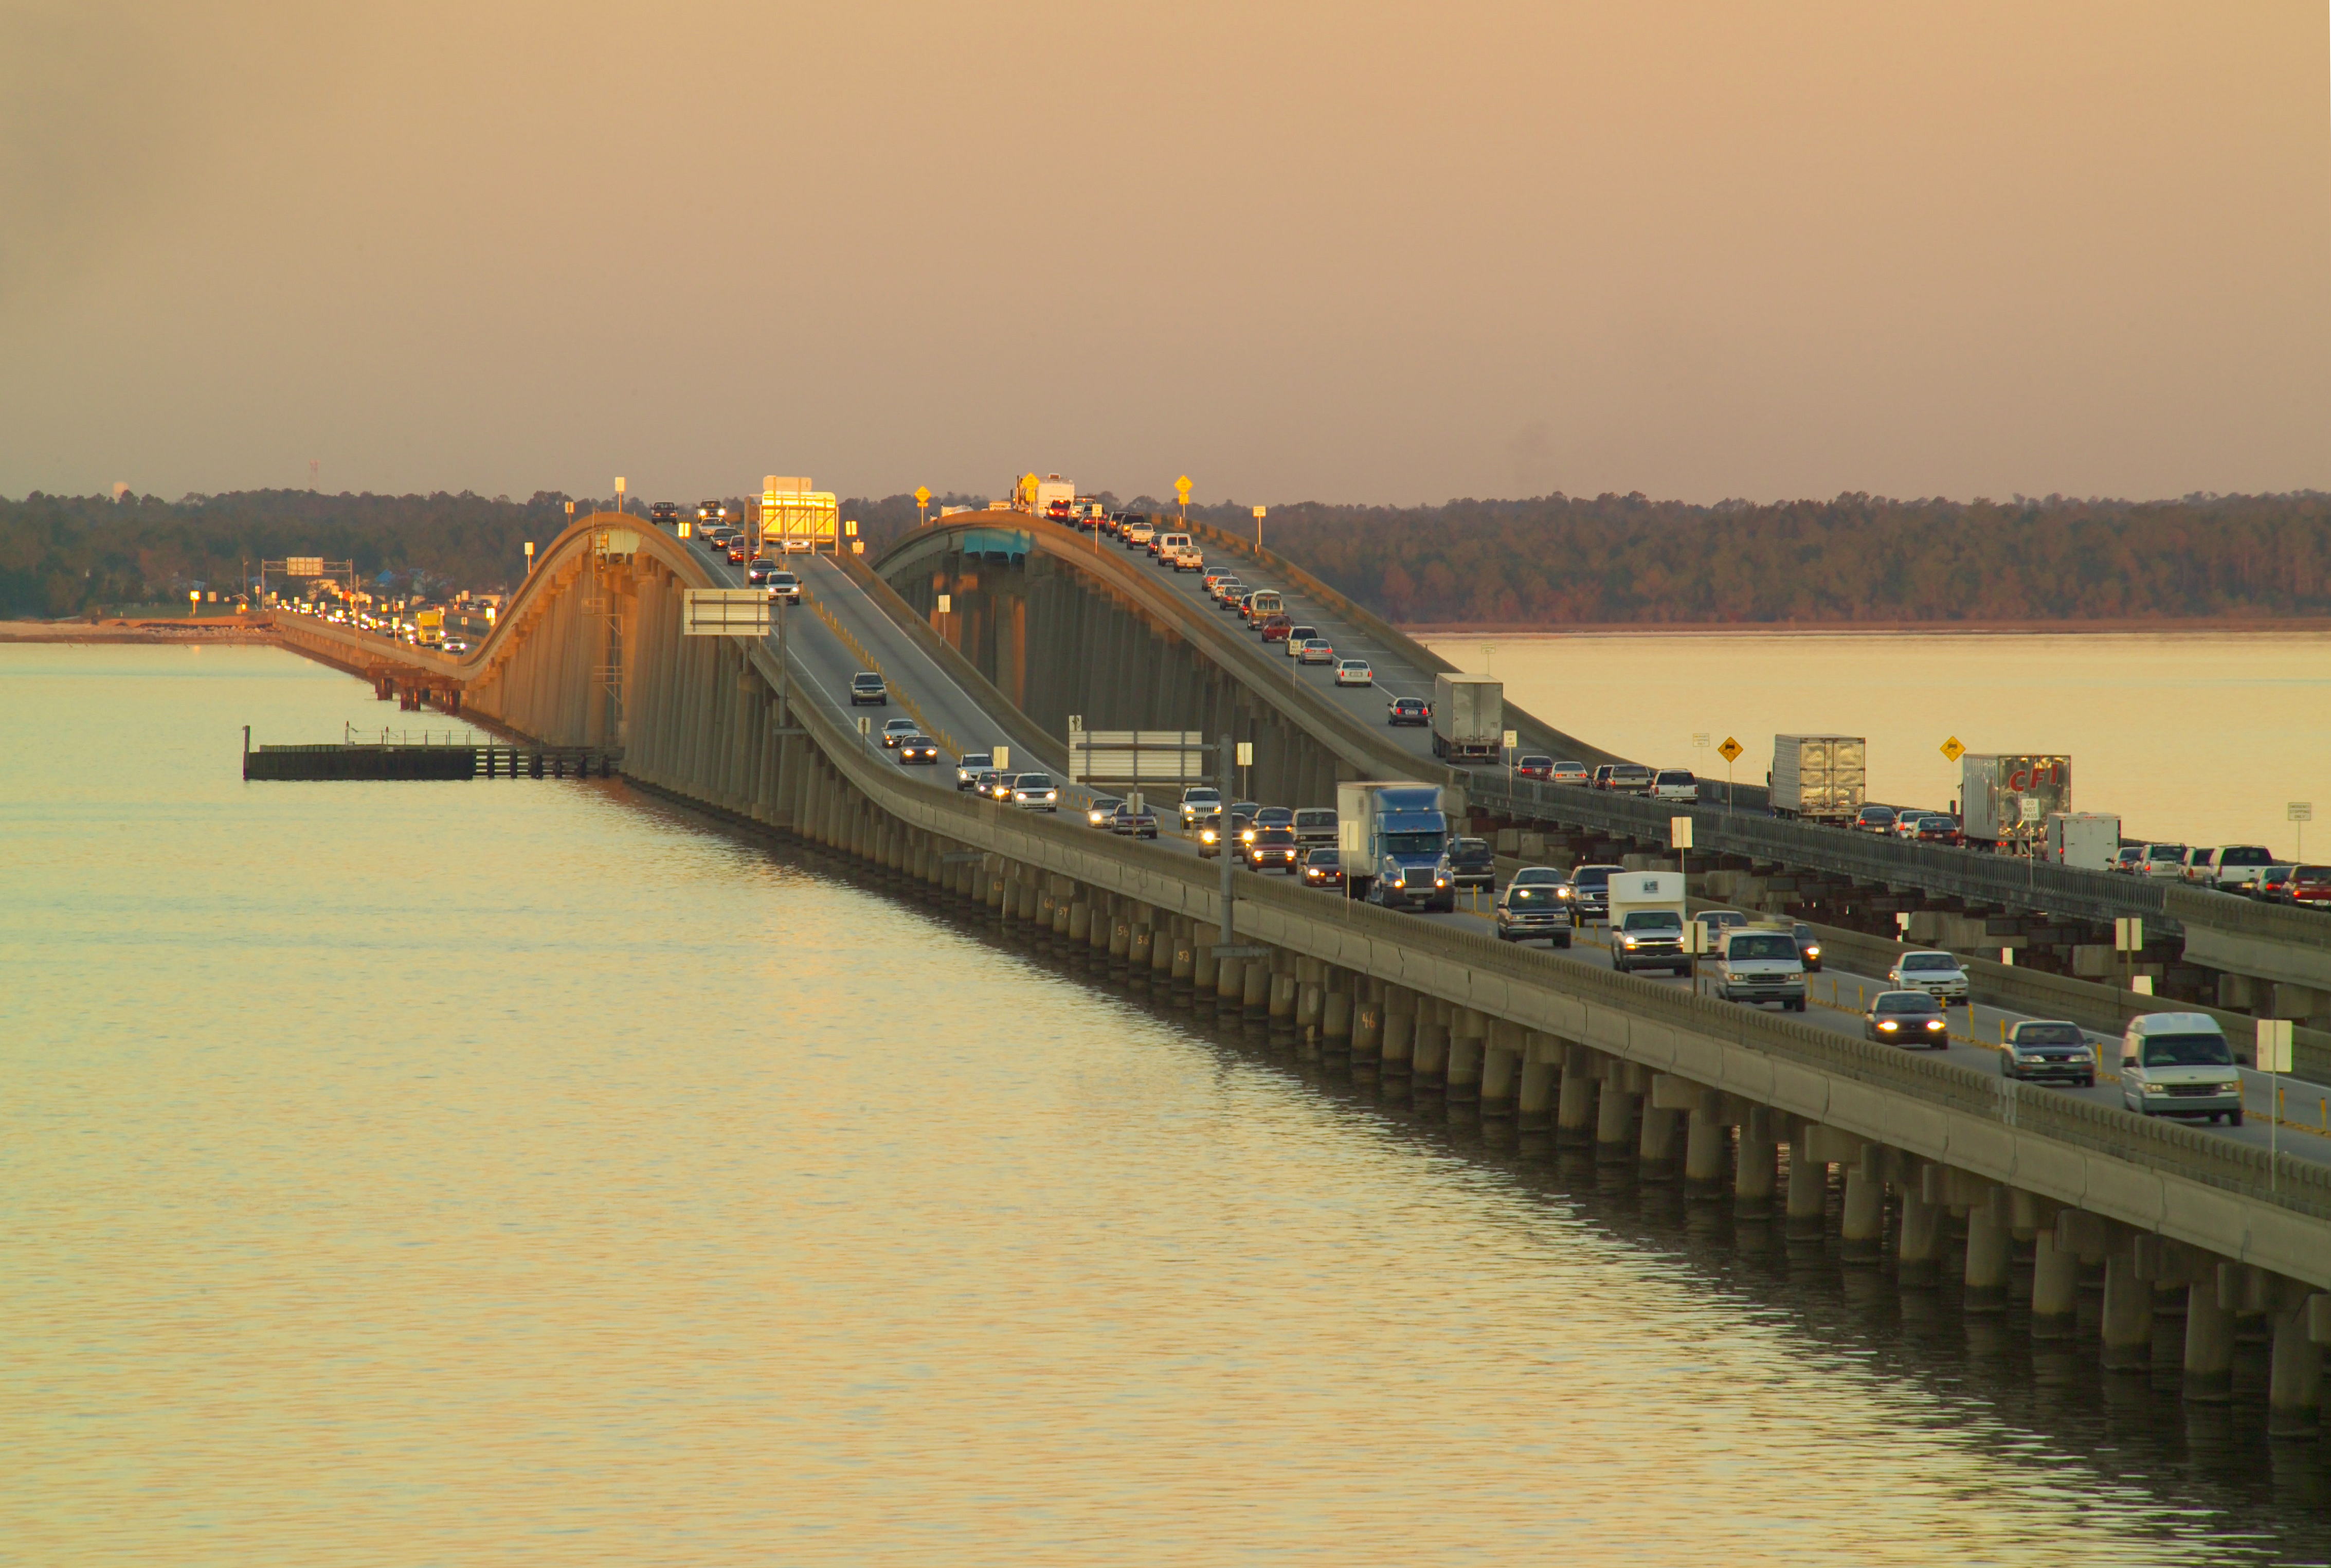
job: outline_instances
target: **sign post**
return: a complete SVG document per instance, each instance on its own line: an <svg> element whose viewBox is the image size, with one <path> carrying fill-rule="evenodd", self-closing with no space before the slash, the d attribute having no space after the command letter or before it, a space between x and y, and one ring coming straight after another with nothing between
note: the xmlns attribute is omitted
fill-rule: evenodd
<svg viewBox="0 0 2331 1568"><path fill-rule="evenodd" d="M2312 820L2312 802L2289 802L2286 809L2287 820L2295 825L2295 860L2303 860L2303 824Z"/></svg>
<svg viewBox="0 0 2331 1568"><path fill-rule="evenodd" d="M1733 810L1733 765L1745 749L1735 737L1727 736L1724 742L1717 748L1727 764L1727 783L1726 807L1727 813Z"/></svg>
<svg viewBox="0 0 2331 1568"><path fill-rule="evenodd" d="M1253 743L1250 741L1236 742L1236 764L1241 769L1241 796L1244 794L1253 759Z"/></svg>
<svg viewBox="0 0 2331 1568"><path fill-rule="evenodd" d="M918 527L928 525L927 508L932 494L928 487L918 486L914 494L918 508Z"/></svg>
<svg viewBox="0 0 2331 1568"><path fill-rule="evenodd" d="M2274 1168L2279 1155L2279 1129L2280 1105L2279 1076L2293 1070L2293 1022L2288 1020L2261 1019L2257 1021L2256 1067L2269 1075L2269 1098L2268 1110L2269 1127L2269 1189L2275 1192L2277 1181Z"/></svg>
<svg viewBox="0 0 2331 1568"><path fill-rule="evenodd" d="M1182 526L1186 530L1186 511L1193 481L1185 475L1178 478L1175 483L1175 487L1179 501Z"/></svg>
<svg viewBox="0 0 2331 1568"><path fill-rule="evenodd" d="M2115 948L2123 957L2124 990L2135 989L2132 974L2135 955L2141 951L2145 943L2144 922L2142 917L2122 917L2115 918Z"/></svg>
<svg viewBox="0 0 2331 1568"><path fill-rule="evenodd" d="M1262 524L1266 512L1266 507L1260 505L1252 507L1252 513L1256 525L1256 552L1259 558L1262 551Z"/></svg>

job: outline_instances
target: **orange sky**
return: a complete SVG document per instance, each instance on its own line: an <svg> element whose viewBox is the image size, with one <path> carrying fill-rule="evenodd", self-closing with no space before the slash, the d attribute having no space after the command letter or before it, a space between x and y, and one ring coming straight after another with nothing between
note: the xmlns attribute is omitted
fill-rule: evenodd
<svg viewBox="0 0 2331 1568"><path fill-rule="evenodd" d="M1659 496L2160 494L2331 485L2331 54L2322 2L2221 5L1416 5L415 4L338 7L226 1L195 14L124 0L17 0L0 21L0 493L302 486L318 458L326 489L559 489L691 497L798 472L851 492L997 488L1031 467L1132 495L1192 474L1199 499L1389 500L1639 489Z"/></svg>

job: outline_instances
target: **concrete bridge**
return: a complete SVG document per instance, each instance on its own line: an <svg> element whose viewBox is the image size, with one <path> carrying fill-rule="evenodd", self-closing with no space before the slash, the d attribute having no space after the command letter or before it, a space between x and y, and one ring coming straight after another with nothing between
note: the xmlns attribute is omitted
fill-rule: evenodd
<svg viewBox="0 0 2331 1568"><path fill-rule="evenodd" d="M927 530L868 567L850 557L806 563L807 603L786 613L783 645L681 636L682 593L737 584L738 572L633 517L585 518L551 545L484 643L453 660L288 613L278 619L286 643L351 670L399 670L469 716L538 743L617 749L633 784L863 860L927 896L957 898L1150 975L1194 1007L1242 1010L1356 1073L1394 1076L1516 1132L1594 1145L1600 1157L1797 1235L1834 1237L1850 1268L1888 1263L1908 1290L1953 1278L1967 1312L1995 1313L2027 1291L2034 1335L2070 1337L2084 1289L2100 1292L2100 1357L2116 1370L2176 1357L2190 1398L2227 1399L2237 1335L2252 1331L2273 1340L2272 1430L2296 1437L2317 1431L2323 1345L2331 1335L2331 1142L2285 1129L2271 1155L2257 1125L2235 1134L2138 1117L2096 1098L2005 1081L1973 1041L1930 1058L1865 1042L1843 1012L1774 1015L1594 965L1593 949L1552 954L1497 942L1476 917L1405 917L1241 871L1229 883L1184 840L1133 842L956 792L951 772L902 768L858 731L845 693L852 671L879 668L906 711L951 751L1009 745L1020 761L1061 769L1061 704L1081 703L1095 727L1273 726L1288 754L1257 782L1259 794L1316 802L1341 773L1429 774L1399 743L1289 675L1196 605L1177 609L1142 566L1102 554L1068 564L1081 541L1019 521L1028 549L969 552L968 528ZM1070 587L1007 594L1002 575L1039 576L1038 560L1083 576L1085 656L1061 661L1040 639ZM937 581L969 595L959 622L915 600ZM1396 669L1397 643L1359 651Z"/></svg>

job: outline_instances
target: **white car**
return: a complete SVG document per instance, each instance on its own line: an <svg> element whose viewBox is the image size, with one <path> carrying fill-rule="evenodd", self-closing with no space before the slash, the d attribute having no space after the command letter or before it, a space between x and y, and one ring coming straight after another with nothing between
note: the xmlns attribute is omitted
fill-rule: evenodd
<svg viewBox="0 0 2331 1568"><path fill-rule="evenodd" d="M1937 951L1916 951L1903 954L1887 974L1888 985L1893 989L1923 991L1946 1003L1969 1002L1969 980L1955 954Z"/></svg>
<svg viewBox="0 0 2331 1568"><path fill-rule="evenodd" d="M2148 877L2183 879L2188 847L2183 844L2148 843L2144 848L2143 857L2136 864L2136 873Z"/></svg>
<svg viewBox="0 0 2331 1568"><path fill-rule="evenodd" d="M880 736L883 749L896 748L909 738L919 736L921 728L914 719L901 717L890 719L885 723Z"/></svg>
<svg viewBox="0 0 2331 1568"><path fill-rule="evenodd" d="M1187 832L1200 819L1219 816L1223 804L1220 791L1213 786L1194 786L1185 790L1179 811L1182 828Z"/></svg>
<svg viewBox="0 0 2331 1568"><path fill-rule="evenodd" d="M1373 670L1366 660L1360 659L1344 659L1337 664L1333 682L1339 687L1347 686L1368 687L1373 686Z"/></svg>
<svg viewBox="0 0 2331 1568"><path fill-rule="evenodd" d="M1056 813L1060 793L1048 774L1023 773L1013 779L1010 793L1010 799L1013 804L1025 809Z"/></svg>
<svg viewBox="0 0 2331 1568"><path fill-rule="evenodd" d="M1299 664L1332 664L1335 660L1335 654L1331 645L1325 638L1314 637L1305 641L1295 655Z"/></svg>
<svg viewBox="0 0 2331 1568"><path fill-rule="evenodd" d="M1697 777L1689 770L1673 769L1657 770L1650 794L1655 800L1695 803L1699 799Z"/></svg>

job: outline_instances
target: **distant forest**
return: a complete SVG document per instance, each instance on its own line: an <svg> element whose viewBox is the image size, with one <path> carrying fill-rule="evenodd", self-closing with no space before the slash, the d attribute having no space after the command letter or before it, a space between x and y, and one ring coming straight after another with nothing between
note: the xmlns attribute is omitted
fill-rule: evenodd
<svg viewBox="0 0 2331 1568"><path fill-rule="evenodd" d="M1268 511L1263 543L1395 622L1413 624L2079 621L2243 615L2331 616L2331 494L2264 496L2198 496L2155 503L2090 499L1895 500L1852 493L1826 501L1698 506L1632 495L1459 502L1413 508L1294 505ZM1204 508L1207 520L1230 530L1251 531L1251 508Z"/></svg>
<svg viewBox="0 0 2331 1568"><path fill-rule="evenodd" d="M1264 543L1398 622L1454 624L2068 621L2331 615L2331 496L2308 492L2277 496L2197 496L2161 502L2063 499L1900 501L1854 494L1826 501L1701 506L1630 496L1456 501L1431 508L1272 507ZM522 575L524 541L550 539L565 526L564 494L540 491L524 501L468 494L395 497L273 490L180 499L34 496L0 503L0 614L62 617L126 604L177 602L193 584L228 590L262 559L304 554L353 561L367 581L422 573L432 587L495 589ZM911 496L844 500L872 551L916 525ZM1251 530L1251 508L1229 504L1192 510L1225 529ZM1166 509L1145 496L1134 509ZM577 498L578 510L613 503Z"/></svg>

